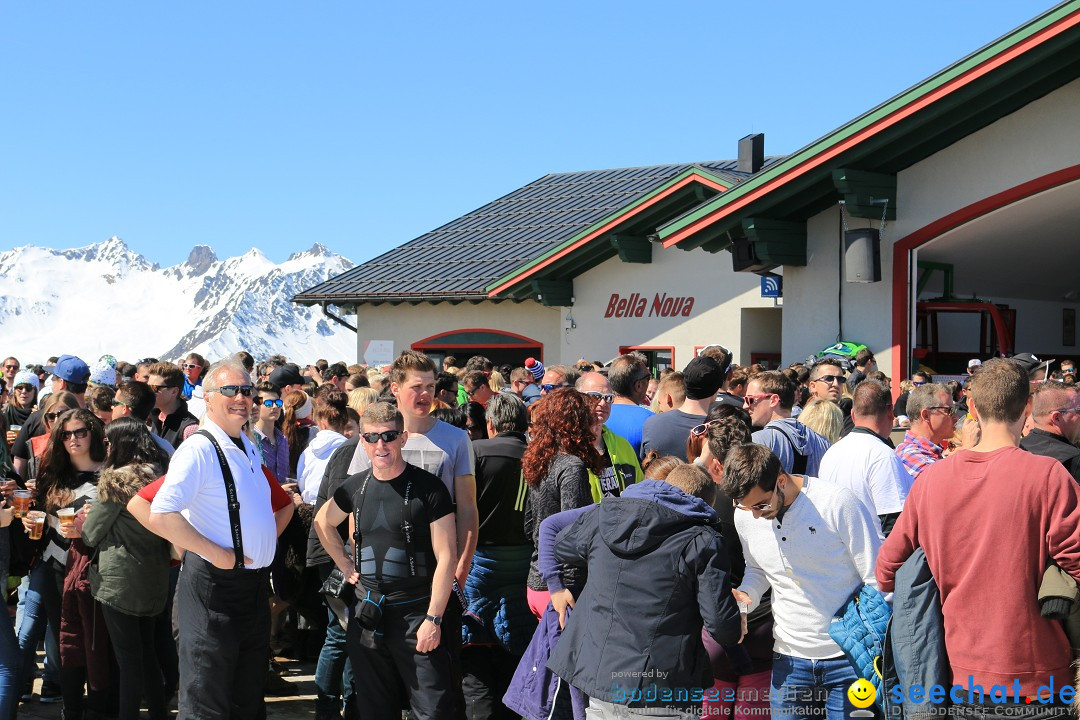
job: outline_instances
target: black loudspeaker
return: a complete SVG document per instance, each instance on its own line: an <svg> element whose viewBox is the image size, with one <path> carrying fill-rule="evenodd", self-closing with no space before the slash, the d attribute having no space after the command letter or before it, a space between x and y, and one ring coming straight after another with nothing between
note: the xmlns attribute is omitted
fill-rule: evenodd
<svg viewBox="0 0 1080 720"><path fill-rule="evenodd" d="M867 228L844 231L844 254L845 278L846 282L868 283L881 281L880 232L874 229Z"/></svg>

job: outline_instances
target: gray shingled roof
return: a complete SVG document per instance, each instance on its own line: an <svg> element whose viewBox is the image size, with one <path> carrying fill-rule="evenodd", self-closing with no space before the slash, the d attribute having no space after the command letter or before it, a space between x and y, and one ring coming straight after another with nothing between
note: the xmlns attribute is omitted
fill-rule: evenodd
<svg viewBox="0 0 1080 720"><path fill-rule="evenodd" d="M550 174L484 206L293 297L293 301L308 303L328 301L334 303L487 298L485 287L693 167L699 167L735 185L747 176L736 170L737 160L723 161Z"/></svg>

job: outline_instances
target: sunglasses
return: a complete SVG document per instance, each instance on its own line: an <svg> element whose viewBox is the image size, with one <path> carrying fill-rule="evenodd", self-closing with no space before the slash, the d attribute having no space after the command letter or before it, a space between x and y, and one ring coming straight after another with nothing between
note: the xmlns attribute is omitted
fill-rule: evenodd
<svg viewBox="0 0 1080 720"><path fill-rule="evenodd" d="M266 399L261 401L262 406L268 408L272 408L276 407L279 408L283 407L283 401L280 399L273 400L269 399Z"/></svg>
<svg viewBox="0 0 1080 720"><path fill-rule="evenodd" d="M112 403L112 407L116 407L123 406L130 407L128 404L122 401L117 400L113 400Z"/></svg>
<svg viewBox="0 0 1080 720"><path fill-rule="evenodd" d="M609 393L603 393L592 391L583 393L583 394L595 400L601 400L611 405L616 395Z"/></svg>
<svg viewBox="0 0 1080 720"><path fill-rule="evenodd" d="M185 370L191 370L201 368L201 365L195 364L190 364L186 363L181 365L181 368Z"/></svg>
<svg viewBox="0 0 1080 720"><path fill-rule="evenodd" d="M17 371L21 368L20 367L19 365L5 365L4 368L6 370L12 370Z"/></svg>
<svg viewBox="0 0 1080 720"><path fill-rule="evenodd" d="M53 422L61 416L66 410L65 411L44 413L43 418L49 422Z"/></svg>
<svg viewBox="0 0 1080 720"><path fill-rule="evenodd" d="M73 430L65 430L60 433L60 436L63 441L68 441L73 437L79 439L84 439L88 437L90 430L85 427L84 427Z"/></svg>
<svg viewBox="0 0 1080 720"><path fill-rule="evenodd" d="M693 436L702 436L708 432L709 428L720 422L720 419L715 419L692 427L690 431Z"/></svg>
<svg viewBox="0 0 1080 720"><path fill-rule="evenodd" d="M360 433L361 438L368 444L377 444L380 439L385 443L390 443L395 441L404 432L400 430L389 430L377 433Z"/></svg>
<svg viewBox="0 0 1080 720"><path fill-rule="evenodd" d="M158 385L148 384L148 387L156 394L157 394L166 389L169 389L173 387L168 385Z"/></svg>
<svg viewBox="0 0 1080 720"><path fill-rule="evenodd" d="M777 394L769 393L762 394L753 394L744 396L744 406L748 407L752 406L763 399L775 396Z"/></svg>
<svg viewBox="0 0 1080 720"><path fill-rule="evenodd" d="M541 390L545 393L549 393L554 390L569 387L571 385L565 384L546 384L540 385Z"/></svg>
<svg viewBox="0 0 1080 720"><path fill-rule="evenodd" d="M957 406L933 406L926 409L929 411L938 411L936 410L946 411L946 414L950 415L954 417L958 417L962 412L961 408Z"/></svg>
<svg viewBox="0 0 1080 720"><path fill-rule="evenodd" d="M31 385L27 384L22 384L14 387L14 391L25 392L33 392L35 388Z"/></svg>
<svg viewBox="0 0 1080 720"><path fill-rule="evenodd" d="M251 385L228 385L206 392L215 392L219 393L225 397L230 398L235 397L238 393L245 397L251 397L255 387Z"/></svg>
<svg viewBox="0 0 1080 720"><path fill-rule="evenodd" d="M840 375L823 375L816 379L815 382L822 382L828 384L841 384L844 380L844 376Z"/></svg>

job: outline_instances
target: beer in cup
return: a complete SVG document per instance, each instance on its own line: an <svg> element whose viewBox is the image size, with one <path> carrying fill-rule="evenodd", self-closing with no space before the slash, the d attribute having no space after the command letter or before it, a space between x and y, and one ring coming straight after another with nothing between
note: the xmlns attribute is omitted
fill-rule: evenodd
<svg viewBox="0 0 1080 720"><path fill-rule="evenodd" d="M14 511L15 517L20 518L24 517L29 510L33 493L30 490L18 489L14 491L12 504Z"/></svg>
<svg viewBox="0 0 1080 720"><path fill-rule="evenodd" d="M32 540L40 540L43 534L46 514L42 511L33 510L28 512L27 516L32 522L29 538Z"/></svg>

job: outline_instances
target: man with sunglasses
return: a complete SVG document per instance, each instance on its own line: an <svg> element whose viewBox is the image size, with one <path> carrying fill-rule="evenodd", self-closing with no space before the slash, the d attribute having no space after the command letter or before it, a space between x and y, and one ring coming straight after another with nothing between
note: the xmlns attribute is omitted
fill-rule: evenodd
<svg viewBox="0 0 1080 720"><path fill-rule="evenodd" d="M1059 381L1049 381L1033 386L1031 414L1034 428L1019 442L1021 448L1035 454L1053 458L1061 462L1075 479L1080 483L1080 449L1077 445L1080 440L1080 391L1075 387Z"/></svg>
<svg viewBox="0 0 1080 720"><path fill-rule="evenodd" d="M785 472L817 476L821 459L829 448L828 440L793 417L792 412L795 396L795 385L784 373L777 371L767 371L752 376L747 385L747 391L744 398L745 408L750 414L752 426L762 428L753 434L753 441L766 446L778 457Z"/></svg>
<svg viewBox="0 0 1080 720"><path fill-rule="evenodd" d="M489 382L489 377L482 371L477 370L466 373L461 385L466 398L466 403L471 402L475 402L486 408L488 402L491 398L493 394Z"/></svg>
<svg viewBox="0 0 1080 720"><path fill-rule="evenodd" d="M942 459L949 442L954 436L958 409L946 387L942 384L930 383L914 388L910 393L906 402L910 426L906 431L904 441L896 448L896 453L913 481L932 464Z"/></svg>
<svg viewBox="0 0 1080 720"><path fill-rule="evenodd" d="M178 366L168 362L158 362L148 368L148 386L156 395L155 408L156 412L152 418L152 431L175 448L198 430L198 419L188 409L187 401L181 396L185 380L185 376Z"/></svg>
<svg viewBox="0 0 1080 720"><path fill-rule="evenodd" d="M901 423L905 420L910 420L907 408L907 402L910 395L910 391L906 391L901 393L894 404L893 411L894 418ZM910 381L914 389L925 385L930 382L930 378L928 374L922 371L918 371L912 374Z"/></svg>
<svg viewBox="0 0 1080 720"><path fill-rule="evenodd" d="M177 590L180 676L179 717L256 718L262 712L270 634L269 569L277 548L277 538L292 517L293 505L278 487L273 489L262 469L259 452L242 430L250 418L254 388L244 367L232 357L209 368L202 385L208 406L203 431L184 442L172 457L168 471L151 504L148 527L158 535L186 550Z"/></svg>
<svg viewBox="0 0 1080 720"><path fill-rule="evenodd" d="M835 403L840 408L844 415L844 427L841 435L846 435L853 428L853 422L851 416L851 400L843 397L843 389L846 383L846 360L836 360L826 357L812 367L808 386L812 397L818 399Z"/></svg>
<svg viewBox="0 0 1080 720"><path fill-rule="evenodd" d="M7 388L13 388L15 385L14 381L16 373L18 373L21 367L21 363L14 357L9 357L4 359L2 367L0 369Z"/></svg>
<svg viewBox="0 0 1080 720"><path fill-rule="evenodd" d="M376 718L399 717L404 689L415 718L451 718L456 703L451 652L444 633L460 632L460 623L448 622L444 632L443 617L450 598L457 559L454 507L448 488L434 475L405 461L402 450L409 437L402 414L390 403L375 403L367 407L361 418L360 443L369 465L355 490L342 485L319 510L313 523L325 549L362 600L349 619L346 641L359 696L364 704L364 715ZM337 527L349 522L352 515L354 529L352 558L347 554Z"/></svg>
<svg viewBox="0 0 1080 720"><path fill-rule="evenodd" d="M541 379L540 386L541 395L545 395L558 389L566 387L574 387L581 374L576 368L568 365L553 365L547 367L544 374Z"/></svg>
<svg viewBox="0 0 1080 720"><path fill-rule="evenodd" d="M853 709L847 699L847 690L857 678L851 664L828 632L834 615L864 583L876 587L874 574L877 554L882 542L877 521L848 489L816 478L784 472L777 457L766 446L750 443L732 448L724 458L722 490L734 500L736 525L746 561L745 573L734 597L755 609L766 591L772 589L774 653L770 699L773 717L821 717L838 720L849 717Z"/></svg>

